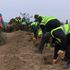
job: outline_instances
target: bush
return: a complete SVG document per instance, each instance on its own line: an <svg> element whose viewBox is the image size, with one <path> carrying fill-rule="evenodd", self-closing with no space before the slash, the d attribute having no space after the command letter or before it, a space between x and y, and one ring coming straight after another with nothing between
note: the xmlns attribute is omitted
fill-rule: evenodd
<svg viewBox="0 0 70 70"><path fill-rule="evenodd" d="M6 35L1 32L0 33L0 45L2 45L6 43Z"/></svg>

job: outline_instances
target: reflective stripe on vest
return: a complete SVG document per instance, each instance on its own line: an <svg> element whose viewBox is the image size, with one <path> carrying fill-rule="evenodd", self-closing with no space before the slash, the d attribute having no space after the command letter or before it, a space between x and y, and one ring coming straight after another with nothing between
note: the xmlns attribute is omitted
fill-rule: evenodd
<svg viewBox="0 0 70 70"><path fill-rule="evenodd" d="M53 29L51 32L52 37L56 39L58 41L56 41L58 44L61 43L61 40L53 35L53 32L59 29L62 29L63 31L63 27L60 27Z"/></svg>
<svg viewBox="0 0 70 70"><path fill-rule="evenodd" d="M55 37L53 34L53 32L59 29L62 29L66 36L69 32L70 34L70 26L68 24L64 24L66 25L63 25L52 30L51 33L52 37L56 38L60 43L62 41L60 39Z"/></svg>
<svg viewBox="0 0 70 70"><path fill-rule="evenodd" d="M59 26L61 27L54 28L56 29L51 30L51 34L53 38L54 37L53 32L59 29L62 29L63 31L63 27Z"/></svg>

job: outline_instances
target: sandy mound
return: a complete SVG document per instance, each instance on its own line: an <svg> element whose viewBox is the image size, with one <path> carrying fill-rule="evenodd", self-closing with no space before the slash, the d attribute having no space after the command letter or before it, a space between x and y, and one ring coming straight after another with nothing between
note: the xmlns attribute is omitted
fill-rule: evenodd
<svg viewBox="0 0 70 70"><path fill-rule="evenodd" d="M53 48L50 49L46 48L45 49L43 53L44 54L38 54L34 52L34 48L35 48L32 41L31 42L31 38L32 34L28 32L22 31L15 31L17 32L7 33L6 32L7 40L7 41L5 45L0 46L0 70L63 70L62 65L61 64L53 65L52 65L51 61L52 63ZM46 65L44 61L44 60L46 60Z"/></svg>

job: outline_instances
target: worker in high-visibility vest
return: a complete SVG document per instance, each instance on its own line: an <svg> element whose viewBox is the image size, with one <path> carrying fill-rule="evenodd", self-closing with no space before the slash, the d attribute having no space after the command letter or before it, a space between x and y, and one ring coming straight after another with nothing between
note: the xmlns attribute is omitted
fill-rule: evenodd
<svg viewBox="0 0 70 70"><path fill-rule="evenodd" d="M44 44L47 43L48 43L49 38L52 37L53 43L55 43L54 49L54 53L53 62L56 63L57 61L57 57L60 56L63 60L64 56L66 60L67 58L66 62L67 60L67 62L66 66L69 67L70 63L70 28L69 24L65 24L61 26L53 29L49 32L46 32L42 38L41 42L38 48L38 52L41 53L43 52ZM65 57L64 55L65 53Z"/></svg>
<svg viewBox="0 0 70 70"><path fill-rule="evenodd" d="M41 30L42 28L43 33L46 32L48 32L57 27L63 24L56 18L52 16L40 16L36 14L35 16L34 14L35 21L39 23Z"/></svg>

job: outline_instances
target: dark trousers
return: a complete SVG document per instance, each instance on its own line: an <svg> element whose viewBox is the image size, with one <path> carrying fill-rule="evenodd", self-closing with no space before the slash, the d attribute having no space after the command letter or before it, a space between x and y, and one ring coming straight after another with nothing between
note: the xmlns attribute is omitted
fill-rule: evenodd
<svg viewBox="0 0 70 70"><path fill-rule="evenodd" d="M58 51L60 50L60 47L57 43L54 47L54 54L53 58L56 59L57 59L58 55Z"/></svg>
<svg viewBox="0 0 70 70"><path fill-rule="evenodd" d="M37 35L38 27L32 27L33 32L34 34L34 36L37 40Z"/></svg>
<svg viewBox="0 0 70 70"><path fill-rule="evenodd" d="M67 36L67 46L65 48L65 59L66 61L70 61L70 32Z"/></svg>

